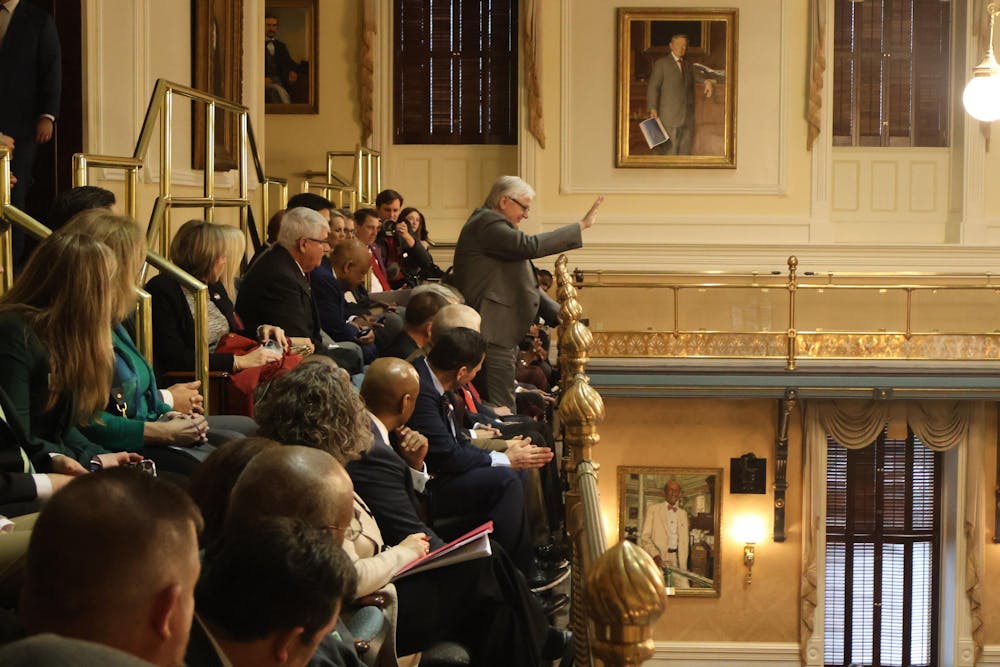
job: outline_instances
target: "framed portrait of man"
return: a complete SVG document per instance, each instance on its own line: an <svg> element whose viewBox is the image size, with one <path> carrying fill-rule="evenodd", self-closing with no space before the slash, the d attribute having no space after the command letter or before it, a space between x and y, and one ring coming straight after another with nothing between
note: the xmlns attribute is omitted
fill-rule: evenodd
<svg viewBox="0 0 1000 667"><path fill-rule="evenodd" d="M318 113L317 67L318 61L318 0L267 0L265 7L264 40L265 113Z"/></svg>
<svg viewBox="0 0 1000 667"><path fill-rule="evenodd" d="M618 467L620 540L631 540L649 554L663 571L665 580L676 596L719 597L721 588L720 536L722 468Z"/></svg>
<svg viewBox="0 0 1000 667"><path fill-rule="evenodd" d="M618 8L618 56L617 167L662 168L736 168L736 62L738 10L734 9L684 9Z"/></svg>
<svg viewBox="0 0 1000 667"><path fill-rule="evenodd" d="M244 8L243 0L205 0L192 4L193 45L192 74L195 88L236 103L242 103L243 14ZM238 127L235 114L223 109L216 109L214 116L214 167L217 172L237 168ZM206 104L192 101L192 168L205 169Z"/></svg>

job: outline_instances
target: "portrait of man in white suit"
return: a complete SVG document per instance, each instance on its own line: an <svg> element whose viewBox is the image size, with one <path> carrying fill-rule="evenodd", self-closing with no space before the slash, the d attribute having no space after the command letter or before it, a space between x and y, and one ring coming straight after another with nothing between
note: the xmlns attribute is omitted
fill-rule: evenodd
<svg viewBox="0 0 1000 667"><path fill-rule="evenodd" d="M687 512L680 504L682 493L682 486L674 479L670 479L663 488L664 502L653 504L647 507L639 541L639 545L652 556L658 566L688 570L688 559L690 542L689 533L689 517ZM686 577L670 573L667 577L667 584L676 588L690 588L690 582Z"/></svg>

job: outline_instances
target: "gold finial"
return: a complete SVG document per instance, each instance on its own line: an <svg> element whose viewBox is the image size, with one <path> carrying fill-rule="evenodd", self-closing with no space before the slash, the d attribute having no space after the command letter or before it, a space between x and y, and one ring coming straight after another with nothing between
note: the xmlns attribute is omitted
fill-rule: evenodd
<svg viewBox="0 0 1000 667"><path fill-rule="evenodd" d="M647 553L629 541L623 541L606 551L595 563L587 577L585 598L594 623L595 636L592 644L595 655L609 665L638 665L653 656L652 625L666 608L666 589L662 572Z"/></svg>

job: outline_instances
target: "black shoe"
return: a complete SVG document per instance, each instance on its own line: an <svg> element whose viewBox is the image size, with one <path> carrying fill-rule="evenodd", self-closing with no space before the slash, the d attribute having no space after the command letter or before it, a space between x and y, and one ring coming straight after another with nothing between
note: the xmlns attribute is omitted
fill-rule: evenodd
<svg viewBox="0 0 1000 667"><path fill-rule="evenodd" d="M528 584L532 592L537 593L550 589L558 585L567 579L570 573L570 568L568 567L553 569L541 569L536 567L529 577L527 577Z"/></svg>
<svg viewBox="0 0 1000 667"><path fill-rule="evenodd" d="M543 611L547 617L551 617L563 610L568 606L570 600L569 595L560 593L551 595L541 599L541 604Z"/></svg>
<svg viewBox="0 0 1000 667"><path fill-rule="evenodd" d="M569 565L568 559L571 554L567 548L555 542L548 544L535 547L535 554L537 559L550 567L565 567Z"/></svg>
<svg viewBox="0 0 1000 667"><path fill-rule="evenodd" d="M559 667L572 667L574 661L573 640L572 631L550 627L542 651L542 656L544 660L551 661L560 660Z"/></svg>

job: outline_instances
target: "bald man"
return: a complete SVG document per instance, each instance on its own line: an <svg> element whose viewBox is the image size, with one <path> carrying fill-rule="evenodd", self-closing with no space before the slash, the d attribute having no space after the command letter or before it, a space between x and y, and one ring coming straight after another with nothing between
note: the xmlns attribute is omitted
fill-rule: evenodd
<svg viewBox="0 0 1000 667"><path fill-rule="evenodd" d="M344 239L335 246L329 256L325 256L318 267L310 273L310 281L322 328L333 340L340 342L354 342L362 347L366 364L375 358L375 332L367 318L349 315L349 306L346 295L362 284L371 264L371 256L365 246L356 239Z"/></svg>
<svg viewBox="0 0 1000 667"><path fill-rule="evenodd" d="M135 470L116 468L76 478L50 500L35 523L28 550L26 579L21 598L21 619L29 634L51 633L104 645L162 667L182 666L194 609L194 592L200 569L197 538L203 520L192 500L178 487Z"/></svg>
<svg viewBox="0 0 1000 667"><path fill-rule="evenodd" d="M360 392L368 408L374 445L359 460L348 463L347 469L357 492L372 510L386 543L395 545L413 533L424 533L429 536L432 551L445 543L420 517L418 495L424 492L428 477L424 460L427 450L427 438L405 426L413 412L419 389L419 377L412 365L398 358L385 357L375 360L368 368ZM390 443L398 445L398 453Z"/></svg>

